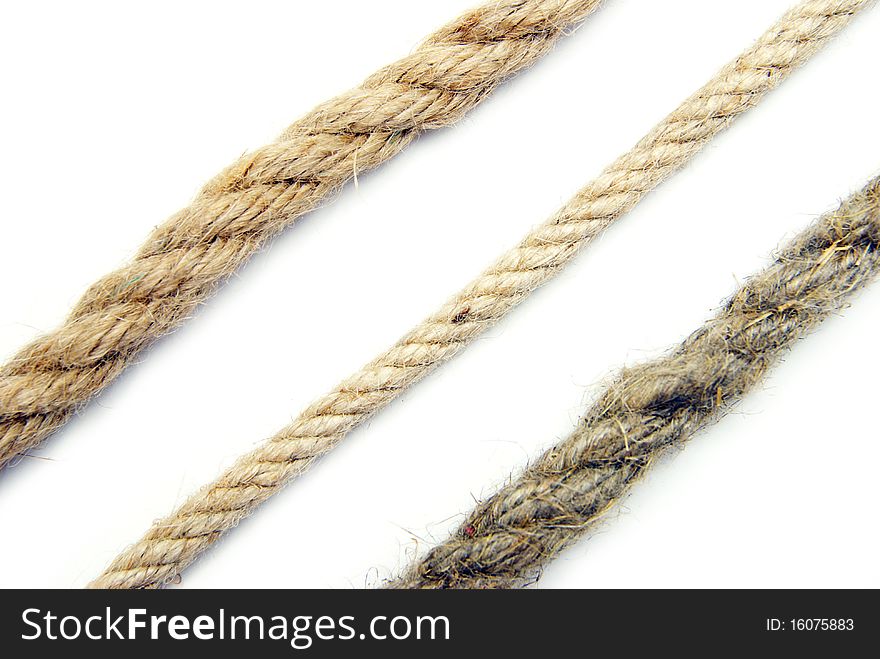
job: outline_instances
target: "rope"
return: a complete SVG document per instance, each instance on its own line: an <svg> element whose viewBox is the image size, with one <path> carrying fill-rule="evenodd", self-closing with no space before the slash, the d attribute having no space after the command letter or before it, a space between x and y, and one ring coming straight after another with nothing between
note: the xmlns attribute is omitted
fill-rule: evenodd
<svg viewBox="0 0 880 659"><path fill-rule="evenodd" d="M487 501L478 506L450 539L438 546L390 587L402 588L498 588L523 585L538 574L539 568L592 527L600 515L616 502L662 450L686 440L720 412L742 398L791 344L841 307L851 295L877 275L880 264L880 176L797 237L769 267L742 286L718 314L667 356L623 371L593 405L575 431Z"/></svg>
<svg viewBox="0 0 880 659"><path fill-rule="evenodd" d="M383 354L306 409L296 420L239 460L216 481L198 492L167 518L157 522L139 542L119 555L92 586L122 588L157 587L175 578L181 570L263 502L337 444L350 431L457 352L523 300L529 292L552 277L584 246L635 204L662 179L684 165L705 144L736 117L758 103L762 97L848 23L870 0L806 0L791 10L758 41L683 104L554 215L438 311Z"/></svg>
<svg viewBox="0 0 880 659"><path fill-rule="evenodd" d="M601 0L501 0L472 11L432 35L410 55L374 74L359 87L320 106L288 128L277 141L243 157L209 182L192 203L155 230L131 262L91 285L62 326L25 347L0 369L0 467L37 444L62 425L84 403L114 380L146 346L181 323L219 284L271 238L361 170L372 168L399 152L423 130L439 128L457 120L488 95L499 82L542 57L565 31L597 8Z"/></svg>

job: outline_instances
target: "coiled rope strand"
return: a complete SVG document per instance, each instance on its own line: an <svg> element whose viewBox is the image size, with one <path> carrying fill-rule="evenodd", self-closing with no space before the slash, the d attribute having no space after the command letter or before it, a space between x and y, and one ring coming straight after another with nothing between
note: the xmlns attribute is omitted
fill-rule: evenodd
<svg viewBox="0 0 880 659"><path fill-rule="evenodd" d="M631 150L617 160L554 215L438 311L383 354L303 411L296 420L239 460L216 481L202 489L169 516L157 522L140 541L120 554L90 586L101 588L155 588L175 578L181 570L283 486L307 470L317 458L333 448L346 434L458 351L511 310L538 286L552 277L578 252L665 178L679 168L734 119L754 105L849 22L870 0L805 0L793 8L748 49L658 125Z"/></svg>
<svg viewBox="0 0 880 659"><path fill-rule="evenodd" d="M191 203L154 231L131 262L97 281L86 292L62 326L20 350L0 371L0 467L38 444L67 421L71 414L116 378L145 347L179 324L266 241L316 205L360 170L371 169L399 152L422 131L453 123L483 99L502 80L541 58L562 34L597 8L601 0L500 0L471 11L432 35L412 54L377 72L359 87L320 106L289 127L277 141L241 158L209 182Z"/></svg>
<svg viewBox="0 0 880 659"><path fill-rule="evenodd" d="M746 282L712 320L695 332L668 356L622 371L587 413L570 436L542 456L518 478L475 509L449 540L434 548L390 587L395 588L510 588L532 581L542 566L591 528L602 513L614 504L664 449L684 442L725 409L739 401L793 343L834 312L880 272L880 176L802 233L779 254L772 265Z"/></svg>

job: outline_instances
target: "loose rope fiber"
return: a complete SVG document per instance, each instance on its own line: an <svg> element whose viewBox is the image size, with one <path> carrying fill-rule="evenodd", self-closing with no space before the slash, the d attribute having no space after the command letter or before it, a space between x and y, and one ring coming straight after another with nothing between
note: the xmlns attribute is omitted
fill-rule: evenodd
<svg viewBox="0 0 880 659"><path fill-rule="evenodd" d="M880 264L880 176L802 233L780 253L772 265L746 282L712 320L695 332L668 356L623 371L594 404L571 435L542 456L519 477L476 508L450 539L435 548L390 587L403 588L501 588L522 585L535 577L541 567L588 530L667 447L684 442L726 408L740 400L791 345L828 316L842 308L851 295L877 276Z"/></svg>
<svg viewBox="0 0 880 659"><path fill-rule="evenodd" d="M84 403L114 380L141 350L183 321L218 285L272 237L360 171L373 168L402 150L422 131L447 125L461 118L504 79L540 59L566 30L598 8L601 0L496 0L466 14L432 35L412 54L377 72L357 88L322 105L291 125L277 141L245 156L208 182L192 203L155 230L131 262L92 284L61 327L24 348L0 369L0 467L37 444L63 424Z"/></svg>
<svg viewBox="0 0 880 659"><path fill-rule="evenodd" d="M155 588L175 578L179 572L260 504L309 467L320 456L334 447L345 435L496 322L538 286L552 277L582 248L650 191L664 178L683 165L734 118L759 102L761 98L849 22L854 14L868 5L870 0L806 0L787 13L752 46L650 132L630 152L622 156L547 221L455 297L386 352L301 413L297 419L233 465L216 481L195 494L170 516L157 522L138 543L123 552L91 586L102 588Z"/></svg>

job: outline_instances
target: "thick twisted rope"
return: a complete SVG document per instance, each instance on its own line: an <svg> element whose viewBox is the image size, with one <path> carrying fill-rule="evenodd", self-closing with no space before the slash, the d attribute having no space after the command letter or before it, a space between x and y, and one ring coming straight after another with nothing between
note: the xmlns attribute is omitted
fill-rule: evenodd
<svg viewBox="0 0 880 659"><path fill-rule="evenodd" d="M277 141L241 158L207 184L193 202L155 230L131 262L89 287L62 327L26 346L0 370L0 466L36 445L65 422L74 411L118 376L142 349L180 323L225 279L269 239L348 180L356 171L372 168L399 152L423 130L441 127L457 120L484 98L500 81L541 58L568 27L588 16L601 0L497 0L470 12L433 34L412 54L374 74L359 87L320 106L288 128Z"/></svg>
<svg viewBox="0 0 880 659"><path fill-rule="evenodd" d="M797 237L769 267L743 285L718 314L667 356L623 371L598 400L570 436L542 456L519 477L476 508L450 539L435 548L390 587L405 588L494 588L519 586L534 578L541 567L590 528L664 449L685 441L720 412L742 398L791 344L844 305L852 294L880 273L880 177L876 179Z"/></svg>
<svg viewBox="0 0 880 659"><path fill-rule="evenodd" d="M345 435L496 322L538 286L552 277L585 245L630 208L665 177L682 166L731 120L751 107L844 26L869 0L806 0L790 11L751 47L690 98L548 220L445 305L387 351L302 412L296 420L232 466L216 482L199 491L170 516L158 522L139 542L122 553L91 586L98 587L134 588L159 586L171 579L261 503L307 469L319 456L333 448Z"/></svg>

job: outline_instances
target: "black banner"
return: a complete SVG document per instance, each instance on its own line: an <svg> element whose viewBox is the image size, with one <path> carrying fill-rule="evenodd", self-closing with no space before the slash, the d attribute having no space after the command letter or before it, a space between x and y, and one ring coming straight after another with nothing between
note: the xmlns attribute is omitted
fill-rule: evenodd
<svg viewBox="0 0 880 659"><path fill-rule="evenodd" d="M880 638L876 591L632 590L552 590L415 592L411 591L195 590L128 592L18 590L0 592L0 646L5 657L52 656L68 650L88 652L88 657L118 656L129 649L160 651L162 657L192 656L193 651L241 650L260 657L339 656L341 652L375 651L387 656L447 656L454 653L501 652L551 657L553 653L623 652L625 657L641 651L710 652L742 649L844 651L874 646Z"/></svg>

